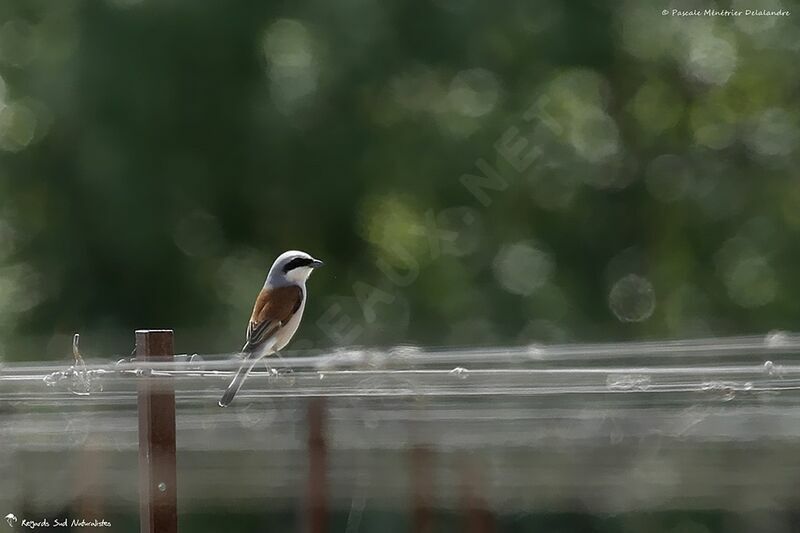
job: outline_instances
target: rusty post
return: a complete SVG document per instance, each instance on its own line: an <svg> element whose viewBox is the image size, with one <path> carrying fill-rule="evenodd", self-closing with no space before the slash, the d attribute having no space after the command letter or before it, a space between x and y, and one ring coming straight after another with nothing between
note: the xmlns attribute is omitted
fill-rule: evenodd
<svg viewBox="0 0 800 533"><path fill-rule="evenodd" d="M413 506L412 523L412 533L430 533L433 529L433 523L432 500L433 492L431 467L432 463L430 450L426 446L416 445L411 450L411 485Z"/></svg>
<svg viewBox="0 0 800 533"><path fill-rule="evenodd" d="M177 533L177 497L175 404L174 385L172 377L155 377L148 374L140 380L138 388L140 533ZM136 330L136 357L138 362L164 362L174 360L173 330Z"/></svg>
<svg viewBox="0 0 800 533"><path fill-rule="evenodd" d="M493 533L495 529L494 521L492 513L486 507L485 502L475 501L471 501L466 504L466 528L463 530L467 533Z"/></svg>
<svg viewBox="0 0 800 533"><path fill-rule="evenodd" d="M483 494L485 483L481 463L470 461L468 457L463 463L462 492L462 500L465 518L464 533L492 533L496 530L493 515Z"/></svg>
<svg viewBox="0 0 800 533"><path fill-rule="evenodd" d="M323 397L311 399L308 408L307 418L308 426L308 446L309 462L307 532L312 533L325 533L328 528L327 497L327 457L325 431L325 402Z"/></svg>

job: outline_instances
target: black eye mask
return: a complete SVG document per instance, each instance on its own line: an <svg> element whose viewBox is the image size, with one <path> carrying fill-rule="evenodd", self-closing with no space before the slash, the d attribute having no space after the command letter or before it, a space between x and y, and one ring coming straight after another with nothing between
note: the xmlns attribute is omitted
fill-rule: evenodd
<svg viewBox="0 0 800 533"><path fill-rule="evenodd" d="M286 264L283 268L283 272L286 273L293 269L304 266L308 266L314 261L309 258L304 258L300 257L302 258L297 258L293 259Z"/></svg>

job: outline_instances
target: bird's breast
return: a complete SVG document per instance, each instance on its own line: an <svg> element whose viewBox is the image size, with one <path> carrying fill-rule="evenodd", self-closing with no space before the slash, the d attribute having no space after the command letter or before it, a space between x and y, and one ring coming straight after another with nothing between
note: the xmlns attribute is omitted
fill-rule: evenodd
<svg viewBox="0 0 800 533"><path fill-rule="evenodd" d="M303 314L306 301L305 292L304 292L302 302L297 310L290 319L276 334L275 350L279 351L289 343L299 327Z"/></svg>

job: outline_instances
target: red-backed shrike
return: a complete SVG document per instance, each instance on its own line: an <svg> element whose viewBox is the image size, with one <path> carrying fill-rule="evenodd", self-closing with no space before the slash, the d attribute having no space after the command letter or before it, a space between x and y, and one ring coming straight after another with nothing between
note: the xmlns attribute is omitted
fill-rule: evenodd
<svg viewBox="0 0 800 533"><path fill-rule="evenodd" d="M219 403L222 408L229 405L240 388L253 366L263 357L277 352L287 345L298 328L302 317L306 300L306 281L314 269L324 264L305 252L292 250L281 254L275 261L270 269L264 285L256 299L246 332L246 342L242 349L244 358L236 375L224 393Z"/></svg>

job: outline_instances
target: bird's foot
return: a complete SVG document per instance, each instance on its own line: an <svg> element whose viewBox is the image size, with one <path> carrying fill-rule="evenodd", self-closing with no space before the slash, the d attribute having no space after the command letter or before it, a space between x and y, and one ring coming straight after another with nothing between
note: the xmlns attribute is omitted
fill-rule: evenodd
<svg viewBox="0 0 800 533"><path fill-rule="evenodd" d="M275 352L275 355L280 362L283 367L279 372L282 374L290 374L294 373L293 369L285 364L285 363L279 352Z"/></svg>
<svg viewBox="0 0 800 533"><path fill-rule="evenodd" d="M277 368L270 365L265 361L264 366L266 370L270 377L279 377L285 375L293 374L293 369L287 367L281 368Z"/></svg>

